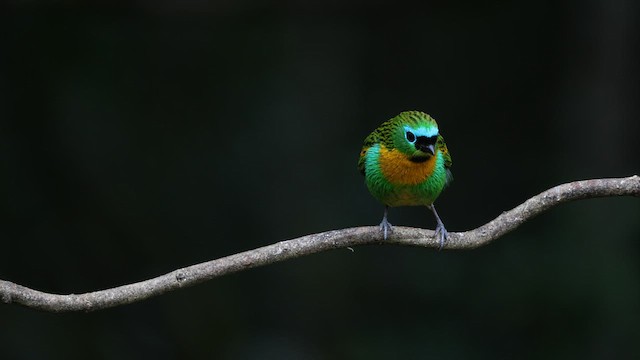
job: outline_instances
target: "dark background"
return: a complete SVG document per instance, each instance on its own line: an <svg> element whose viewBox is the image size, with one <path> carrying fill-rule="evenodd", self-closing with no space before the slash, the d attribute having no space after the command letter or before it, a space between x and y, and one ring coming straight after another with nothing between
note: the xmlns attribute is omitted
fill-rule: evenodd
<svg viewBox="0 0 640 360"><path fill-rule="evenodd" d="M0 189L0 278L48 292L81 293L146 279L192 264L311 233L380 222L382 207L369 195L355 166L363 138L382 122L404 110L423 110L436 118L452 154L455 182L437 200L438 211L450 232L473 229L548 187L578 179L627 176L640 173L639 3L632 1L521 1L394 3L355 1L312 2L294 1L144 1L86 6L72 1L11 1L0 6ZM50 314L0 303L0 357L4 359L162 359L185 358L258 359L564 358L610 359L636 358L640 352L640 203L637 198L606 198L576 202L555 208L488 246L472 251L442 251L392 246L369 246L328 252L231 275L139 303L93 313ZM389 213L392 224L434 228L433 216L424 208L399 208Z"/></svg>

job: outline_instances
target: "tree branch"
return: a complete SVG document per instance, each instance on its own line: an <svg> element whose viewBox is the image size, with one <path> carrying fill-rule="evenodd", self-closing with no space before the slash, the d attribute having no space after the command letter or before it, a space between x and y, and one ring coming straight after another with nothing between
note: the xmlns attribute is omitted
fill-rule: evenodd
<svg viewBox="0 0 640 360"><path fill-rule="evenodd" d="M81 294L60 295L47 293L31 289L8 281L0 280L0 299L5 303L15 303L28 307L51 312L92 311L132 303L163 294L176 289L191 286L227 274L328 250L368 244L394 244L438 248L438 242L434 237L434 232L430 230L396 226L387 241L382 241L382 235L378 226L367 226L330 231L304 236L202 263L178 269L161 276L147 280L104 290ZM640 177L636 175L628 178L599 179L571 182L554 187L531 198L515 208L502 214L490 222L470 231L449 233L449 238L445 245L444 249L472 249L489 243L512 231L526 221L559 204L580 199L615 196L633 196L640 197Z"/></svg>

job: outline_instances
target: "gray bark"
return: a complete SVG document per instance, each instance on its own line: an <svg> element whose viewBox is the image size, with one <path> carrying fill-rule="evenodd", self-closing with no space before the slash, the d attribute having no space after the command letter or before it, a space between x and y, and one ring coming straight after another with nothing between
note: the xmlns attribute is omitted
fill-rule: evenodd
<svg viewBox="0 0 640 360"><path fill-rule="evenodd" d="M40 310L53 312L92 311L108 308L140 301L184 287L191 286L220 276L285 260L329 250L369 244L387 244L440 248L432 230L395 226L386 241L382 241L382 232L378 226L365 226L330 231L308 235L179 269L151 279L104 290L81 294L69 294L65 295L46 293L7 281L0 280L0 298L5 304L13 303ZM464 232L451 232L443 249L473 249L487 244L503 236L516 228L526 221L559 204L571 201L590 198L617 196L631 196L640 197L640 177L636 176L625 178L597 179L573 182L560 185L536 195L510 211L506 211L490 222L475 229Z"/></svg>

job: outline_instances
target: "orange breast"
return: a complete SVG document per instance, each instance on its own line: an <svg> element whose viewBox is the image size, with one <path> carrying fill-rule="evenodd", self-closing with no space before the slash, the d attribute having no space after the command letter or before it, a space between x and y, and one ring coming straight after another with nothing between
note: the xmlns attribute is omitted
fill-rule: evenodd
<svg viewBox="0 0 640 360"><path fill-rule="evenodd" d="M407 156L394 149L390 150L383 146L380 146L379 163L381 171L385 178L392 184L405 185L414 185L423 182L426 178L432 174L436 163L436 156L433 156L426 161L422 162L414 162L408 159Z"/></svg>

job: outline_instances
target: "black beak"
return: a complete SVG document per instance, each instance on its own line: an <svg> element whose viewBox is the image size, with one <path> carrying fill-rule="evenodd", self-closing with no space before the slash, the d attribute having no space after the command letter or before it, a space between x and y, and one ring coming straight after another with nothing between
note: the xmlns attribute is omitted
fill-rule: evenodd
<svg viewBox="0 0 640 360"><path fill-rule="evenodd" d="M434 145L437 139L437 136L430 137L422 136L418 136L415 142L415 147L416 149L429 154L434 155L435 153Z"/></svg>

